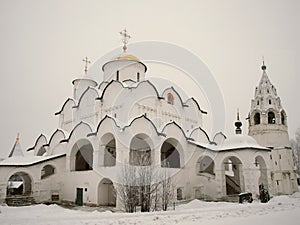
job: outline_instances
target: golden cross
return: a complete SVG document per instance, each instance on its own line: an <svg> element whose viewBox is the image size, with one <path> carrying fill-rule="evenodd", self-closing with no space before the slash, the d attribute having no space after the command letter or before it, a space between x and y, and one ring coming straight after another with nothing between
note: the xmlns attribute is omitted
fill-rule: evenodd
<svg viewBox="0 0 300 225"><path fill-rule="evenodd" d="M84 71L86 75L88 71L88 64L91 63L88 59L88 57L86 57L81 61L85 62L85 66Z"/></svg>
<svg viewBox="0 0 300 225"><path fill-rule="evenodd" d="M126 46L128 42L131 37L127 32L126 27L123 31L119 32L122 37L122 41L124 45L123 46L123 51L126 52L127 48L127 46Z"/></svg>

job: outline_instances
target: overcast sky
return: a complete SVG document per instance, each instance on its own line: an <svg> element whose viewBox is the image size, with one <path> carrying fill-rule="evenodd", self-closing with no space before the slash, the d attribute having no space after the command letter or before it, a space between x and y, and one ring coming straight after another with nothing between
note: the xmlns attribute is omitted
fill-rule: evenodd
<svg viewBox="0 0 300 225"><path fill-rule="evenodd" d="M223 94L226 110L226 132L232 134L236 112L236 108L240 108L241 117L246 118L250 108L250 102L254 95L254 90L260 79L262 72L260 68L264 55L268 76L277 89L287 113L290 137L294 137L295 130L300 126L299 76L300 72L300 46L299 42L300 0L253 0L249 1L237 0L216 1L212 0L160 1L125 1L103 0L88 1L64 0L34 1L0 0L0 25L1 29L0 42L0 100L1 104L0 131L0 157L7 156L13 145L17 133L21 132L21 144L25 150L34 145L36 138L42 133L49 137L58 126L58 118L54 116L68 97L72 97L72 80L82 75L83 65L81 59L87 55L92 61L113 49L121 45L119 31L126 27L133 37L131 42L153 40L173 43L189 50L198 56L208 67L217 81ZM247 125L244 120L243 132L247 134Z"/></svg>

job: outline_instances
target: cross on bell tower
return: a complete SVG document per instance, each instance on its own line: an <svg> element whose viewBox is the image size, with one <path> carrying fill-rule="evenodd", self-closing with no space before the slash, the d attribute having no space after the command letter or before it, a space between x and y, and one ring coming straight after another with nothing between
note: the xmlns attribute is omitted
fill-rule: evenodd
<svg viewBox="0 0 300 225"><path fill-rule="evenodd" d="M84 71L86 75L88 71L88 64L92 62L88 60L88 57L86 57L81 61L85 62L85 64Z"/></svg>
<svg viewBox="0 0 300 225"><path fill-rule="evenodd" d="M123 31L119 32L122 37L123 47L123 52L126 52L127 48L126 44L127 45L129 40L131 37L128 33L126 29L126 27Z"/></svg>

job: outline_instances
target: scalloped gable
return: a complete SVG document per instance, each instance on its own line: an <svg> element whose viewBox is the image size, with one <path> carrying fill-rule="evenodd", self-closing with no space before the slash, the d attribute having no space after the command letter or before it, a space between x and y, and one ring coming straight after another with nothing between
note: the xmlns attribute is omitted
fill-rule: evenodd
<svg viewBox="0 0 300 225"><path fill-rule="evenodd" d="M65 131L61 129L57 129L52 135L50 138L49 142L48 142L47 146L51 146L50 147L54 144L58 144L63 140L66 138L66 134Z"/></svg>
<svg viewBox="0 0 300 225"><path fill-rule="evenodd" d="M70 104L71 104L71 108L75 106L76 104L75 100L71 98L68 98L64 103L60 111L55 113L55 115L58 115L62 113L67 105Z"/></svg>
<svg viewBox="0 0 300 225"><path fill-rule="evenodd" d="M190 135L189 137L193 139L197 142L201 143L205 143L210 144L211 142L209 137L205 130L204 130L200 127L198 127L192 130Z"/></svg>
<svg viewBox="0 0 300 225"><path fill-rule="evenodd" d="M94 93L95 97L94 96L93 101L99 97L99 94L96 88L88 86L86 90L83 92L78 101L78 103L75 107L74 105L73 108L78 108L80 106L81 102L85 100L86 97L87 99L86 95L87 97L90 92L91 94Z"/></svg>
<svg viewBox="0 0 300 225"><path fill-rule="evenodd" d="M216 133L213 139L213 142L218 145L222 144L227 137L221 132L217 132L219 133Z"/></svg>
<svg viewBox="0 0 300 225"><path fill-rule="evenodd" d="M181 131L183 135L186 139L187 140L194 140L191 138L186 136L185 132L184 131L180 125L179 125L174 121L168 123L163 127L161 132L164 133L168 133L164 131L170 126L173 126L177 128Z"/></svg>
<svg viewBox="0 0 300 225"><path fill-rule="evenodd" d="M97 133L98 133L100 129L106 121L110 120L114 122L115 126L119 128L120 130L121 128L117 123L115 119L115 118L112 117L108 115L104 115L106 116L98 123L96 130L97 131L89 134L88 135L88 136L97 135Z"/></svg>
<svg viewBox="0 0 300 225"><path fill-rule="evenodd" d="M106 93L108 94L106 95L110 95L112 93L116 93L114 92L108 91L111 89L116 88L120 90L122 90L124 88L123 84L119 81L115 80L111 80L104 88L101 94L102 95L98 97L97 100L102 100L107 97L105 97Z"/></svg>
<svg viewBox="0 0 300 225"><path fill-rule="evenodd" d="M47 144L47 139L45 135L44 134L40 134L38 138L37 138L35 143L34 146L28 149L26 150L28 151L32 151L33 149L35 154L39 149L41 146L42 148L42 146Z"/></svg>
<svg viewBox="0 0 300 225"><path fill-rule="evenodd" d="M162 91L162 95L166 100L167 98L167 94L171 92L177 96L177 99L179 99L179 103L180 103L182 107L186 107L186 106L183 101L181 97L174 87L172 85L171 87L164 89L163 93ZM174 100L176 99L175 97Z"/></svg>
<svg viewBox="0 0 300 225"><path fill-rule="evenodd" d="M129 123L129 125L124 126L123 129L124 131L127 127L128 128L132 126L136 123L138 123L139 120L144 120L148 123L150 123L155 131L156 131L157 135L165 136L166 135L162 132L159 132L157 128L153 122L147 117L143 114L143 115L136 117Z"/></svg>
<svg viewBox="0 0 300 225"><path fill-rule="evenodd" d="M74 127L70 133L69 137L66 139L60 141L61 143L64 142L69 142L69 141L72 137L72 136L76 134L77 131L78 133L78 130L82 129L82 132L87 134L86 135L86 136L90 133L92 132L92 128L91 127L88 123L82 121L80 122ZM89 130L85 131L83 130L87 128L87 129Z"/></svg>
<svg viewBox="0 0 300 225"><path fill-rule="evenodd" d="M197 107L197 108L201 113L206 114L207 114L207 112L201 109L199 103L193 98L195 97L190 97L192 98L187 99L185 103L183 104L191 106L189 105L192 104Z"/></svg>

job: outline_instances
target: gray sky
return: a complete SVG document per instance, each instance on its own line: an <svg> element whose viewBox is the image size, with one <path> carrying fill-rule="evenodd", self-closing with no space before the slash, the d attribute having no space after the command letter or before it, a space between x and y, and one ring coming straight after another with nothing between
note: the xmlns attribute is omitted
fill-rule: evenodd
<svg viewBox="0 0 300 225"><path fill-rule="evenodd" d="M31 147L41 132L50 136L57 127L58 119L53 114L59 110L66 99L72 95L72 79L82 76L83 64L81 60L86 56L93 60L121 45L118 32L125 27L134 37L130 42L150 40L164 41L178 45L192 51L207 65L217 81L223 94L226 108L227 133L232 134L237 107L244 119L250 110L250 103L261 76L262 55L264 55L270 80L275 86L287 112L290 137L294 137L295 130L300 126L300 103L299 99L300 69L299 61L300 47L300 13L300 0L253 0L249 1L237 0L215 1L193 0L181 1L140 1L118 1L112 0L106 1L46 0L42 1L0 0L0 25L1 29L0 42L0 93L1 110L0 125L1 132L0 139L0 157L6 156L12 148L17 132L21 132L21 143L24 149ZM247 134L247 125L244 121L243 130Z"/></svg>

